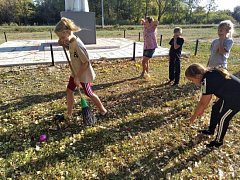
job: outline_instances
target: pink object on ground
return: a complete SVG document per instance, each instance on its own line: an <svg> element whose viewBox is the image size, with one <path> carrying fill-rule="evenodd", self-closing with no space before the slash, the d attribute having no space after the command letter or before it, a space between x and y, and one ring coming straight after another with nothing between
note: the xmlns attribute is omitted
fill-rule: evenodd
<svg viewBox="0 0 240 180"><path fill-rule="evenodd" d="M39 141L42 142L46 141L47 137L46 134L42 134L41 136L40 134Z"/></svg>

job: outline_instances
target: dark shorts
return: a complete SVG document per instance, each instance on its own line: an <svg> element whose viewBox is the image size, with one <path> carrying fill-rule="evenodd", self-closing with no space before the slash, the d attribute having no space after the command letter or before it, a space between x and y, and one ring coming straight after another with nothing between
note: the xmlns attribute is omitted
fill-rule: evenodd
<svg viewBox="0 0 240 180"><path fill-rule="evenodd" d="M147 57L152 58L153 55L155 51L155 49L147 49L143 51L143 56Z"/></svg>
<svg viewBox="0 0 240 180"><path fill-rule="evenodd" d="M81 82L81 85L83 89L85 94L89 97L93 96L92 85L91 83L85 83ZM74 78L70 76L69 81L67 87L69 89L73 91L76 89L76 86L74 82Z"/></svg>

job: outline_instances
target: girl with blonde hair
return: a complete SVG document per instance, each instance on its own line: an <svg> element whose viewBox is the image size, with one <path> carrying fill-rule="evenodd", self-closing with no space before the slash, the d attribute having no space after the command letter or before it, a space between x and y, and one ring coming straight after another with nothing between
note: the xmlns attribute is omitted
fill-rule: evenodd
<svg viewBox="0 0 240 180"><path fill-rule="evenodd" d="M107 112L105 108L97 95L93 92L92 87L92 83L96 76L94 71L91 65L87 51L85 46L78 36L74 36L74 32L80 31L80 27L76 26L74 22L67 18L63 17L57 24L55 28L55 32L59 38L59 44L69 49L70 56L72 69L74 72L71 73L67 87L67 117L72 117L74 102L74 90L78 87L82 87L85 93L93 102L98 108L100 112L100 116L105 116Z"/></svg>
<svg viewBox="0 0 240 180"><path fill-rule="evenodd" d="M229 58L231 47L232 49L233 44L233 40L232 38L234 30L234 26L232 22L229 20L224 20L226 21L221 21L219 25L218 26L218 36L220 37L214 40L213 41L211 45L211 53L209 58L208 65L210 67L217 67L219 66L224 68L227 69L227 59Z"/></svg>

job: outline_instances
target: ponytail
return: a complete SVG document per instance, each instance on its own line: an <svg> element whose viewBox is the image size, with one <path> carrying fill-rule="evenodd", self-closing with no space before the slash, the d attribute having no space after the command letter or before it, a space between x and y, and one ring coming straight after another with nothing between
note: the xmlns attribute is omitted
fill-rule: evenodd
<svg viewBox="0 0 240 180"><path fill-rule="evenodd" d="M220 67L217 67L210 69L210 72L212 70L216 70L217 71L226 79L231 79L231 75L230 74L225 68Z"/></svg>

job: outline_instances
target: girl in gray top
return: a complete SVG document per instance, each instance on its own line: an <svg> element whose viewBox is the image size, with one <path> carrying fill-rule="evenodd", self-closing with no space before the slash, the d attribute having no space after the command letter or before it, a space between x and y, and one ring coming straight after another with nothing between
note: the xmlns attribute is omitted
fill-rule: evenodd
<svg viewBox="0 0 240 180"><path fill-rule="evenodd" d="M226 69L227 69L227 58L229 57L231 48L232 48L233 43L232 36L234 30L233 25L233 24L230 20L221 21L218 27L218 34L219 38L214 40L213 41L211 45L211 53L209 59L208 66L211 67L222 67Z"/></svg>

